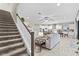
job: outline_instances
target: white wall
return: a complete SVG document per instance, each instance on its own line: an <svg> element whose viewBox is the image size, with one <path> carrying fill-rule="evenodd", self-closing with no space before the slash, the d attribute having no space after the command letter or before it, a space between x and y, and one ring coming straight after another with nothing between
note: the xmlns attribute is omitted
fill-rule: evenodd
<svg viewBox="0 0 79 59"><path fill-rule="evenodd" d="M0 3L0 8L1 10L12 11L14 7L14 5L17 3Z"/></svg>
<svg viewBox="0 0 79 59"><path fill-rule="evenodd" d="M14 20L16 19L16 15L15 14L16 8L18 4L19 3L0 3L0 9L2 10L9 11L11 14Z"/></svg>
<svg viewBox="0 0 79 59"><path fill-rule="evenodd" d="M8 11L10 11L10 7L9 9L10 5L7 3L0 3L0 9Z"/></svg>

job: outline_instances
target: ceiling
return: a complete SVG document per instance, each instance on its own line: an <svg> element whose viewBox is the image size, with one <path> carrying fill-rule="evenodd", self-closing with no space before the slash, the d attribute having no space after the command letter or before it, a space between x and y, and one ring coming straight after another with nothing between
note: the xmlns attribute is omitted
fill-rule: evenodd
<svg viewBox="0 0 79 59"><path fill-rule="evenodd" d="M59 20L64 21L74 21L78 10L79 8L79 3L61 3L60 6L57 6L57 3L27 3L23 4L25 3L21 4L23 3L19 4L18 9L17 7L19 14L20 12L22 16L27 17L31 20L29 21L32 21L36 23L39 23L39 19L42 17L38 15L38 12L41 12L43 16L48 15L46 16L52 15L56 18L53 20L57 21L61 21ZM57 17L58 17L58 18L57 19Z"/></svg>

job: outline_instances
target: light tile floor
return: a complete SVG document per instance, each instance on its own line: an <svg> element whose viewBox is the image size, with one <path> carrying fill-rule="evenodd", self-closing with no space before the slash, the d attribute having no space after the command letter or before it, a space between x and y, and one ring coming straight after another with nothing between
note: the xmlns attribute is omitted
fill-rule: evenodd
<svg viewBox="0 0 79 59"><path fill-rule="evenodd" d="M78 55L74 52L77 50L77 44L76 46L77 39L76 39L65 37L66 38L61 38L61 40L59 44L54 48L50 50L42 48L42 51L40 52L36 52L37 51L35 48L36 51L35 51L35 56L76 56Z"/></svg>

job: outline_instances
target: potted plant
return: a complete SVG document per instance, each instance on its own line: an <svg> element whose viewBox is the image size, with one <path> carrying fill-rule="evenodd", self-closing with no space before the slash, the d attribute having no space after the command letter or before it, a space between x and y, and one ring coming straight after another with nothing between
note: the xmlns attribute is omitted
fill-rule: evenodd
<svg viewBox="0 0 79 59"><path fill-rule="evenodd" d="M17 12L16 14L22 22L24 22L24 18L19 16Z"/></svg>
<svg viewBox="0 0 79 59"><path fill-rule="evenodd" d="M22 17L21 16L21 21L24 22L24 18Z"/></svg>

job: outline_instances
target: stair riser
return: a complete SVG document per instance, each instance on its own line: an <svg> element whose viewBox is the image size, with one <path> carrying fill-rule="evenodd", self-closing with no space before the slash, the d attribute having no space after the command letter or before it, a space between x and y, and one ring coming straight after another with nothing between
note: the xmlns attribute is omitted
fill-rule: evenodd
<svg viewBox="0 0 79 59"><path fill-rule="evenodd" d="M12 29L17 29L17 27L0 27L0 29L9 29L7 28Z"/></svg>
<svg viewBox="0 0 79 59"><path fill-rule="evenodd" d="M0 50L0 55L6 53L7 53L13 50L24 47L24 45L21 45L13 47Z"/></svg>
<svg viewBox="0 0 79 59"><path fill-rule="evenodd" d="M5 20L7 21L3 20L0 20L0 22L15 22L11 20Z"/></svg>
<svg viewBox="0 0 79 59"><path fill-rule="evenodd" d="M11 35L19 35L19 31L18 33L0 33L0 36Z"/></svg>
<svg viewBox="0 0 79 59"><path fill-rule="evenodd" d="M0 22L0 24L14 24L16 23L4 22Z"/></svg>
<svg viewBox="0 0 79 59"><path fill-rule="evenodd" d="M0 25L1 28L5 27L5 28L9 27L8 28L12 27L10 28L18 28L15 26L10 26Z"/></svg>
<svg viewBox="0 0 79 59"><path fill-rule="evenodd" d="M14 21L0 21L0 23L14 23Z"/></svg>
<svg viewBox="0 0 79 59"><path fill-rule="evenodd" d="M16 28L16 25L15 24L11 25L13 24L0 24L0 26L15 26Z"/></svg>
<svg viewBox="0 0 79 59"><path fill-rule="evenodd" d="M11 25L15 25L15 23L0 23L0 24Z"/></svg>
<svg viewBox="0 0 79 59"><path fill-rule="evenodd" d="M18 30L0 30L0 32L18 32Z"/></svg>
<svg viewBox="0 0 79 59"><path fill-rule="evenodd" d="M3 18L3 14L1 18L1 13L0 15L0 20L13 20L11 19L1 19ZM7 16L7 18L8 18L8 17Z"/></svg>
<svg viewBox="0 0 79 59"><path fill-rule="evenodd" d="M0 47L7 46L8 45L15 44L21 42L22 42L22 40L18 40L16 41L12 41L4 43L0 43Z"/></svg>
<svg viewBox="0 0 79 59"><path fill-rule="evenodd" d="M0 23L0 26L17 26L14 24L8 24Z"/></svg>
<svg viewBox="0 0 79 59"><path fill-rule="evenodd" d="M0 19L0 21L4 21L7 22L5 21L9 22L7 21L14 22L13 20L8 20Z"/></svg>
<svg viewBox="0 0 79 59"><path fill-rule="evenodd" d="M27 53L26 50L27 49L24 50L19 52L15 54L9 55L12 56L18 56L22 54Z"/></svg>
<svg viewBox="0 0 79 59"><path fill-rule="evenodd" d="M7 24L16 24L13 22L0 22L0 23Z"/></svg>
<svg viewBox="0 0 79 59"><path fill-rule="evenodd" d="M5 29L1 28L0 28L0 30L19 30L15 28L14 29L8 28Z"/></svg>
<svg viewBox="0 0 79 59"><path fill-rule="evenodd" d="M0 41L6 40L15 39L22 38L19 36L15 36L11 37L6 37L0 38Z"/></svg>

